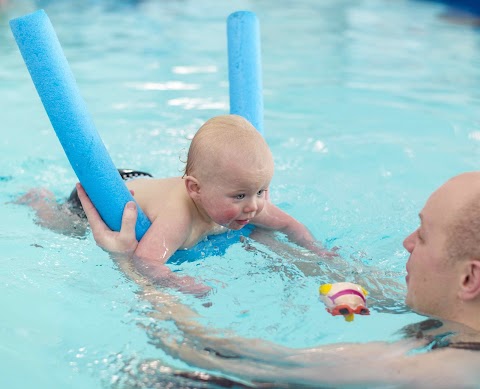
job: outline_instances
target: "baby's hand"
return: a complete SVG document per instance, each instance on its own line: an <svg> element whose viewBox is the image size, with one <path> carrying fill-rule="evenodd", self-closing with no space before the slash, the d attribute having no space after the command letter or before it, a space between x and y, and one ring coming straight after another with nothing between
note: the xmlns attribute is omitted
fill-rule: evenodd
<svg viewBox="0 0 480 389"><path fill-rule="evenodd" d="M159 279L158 282L162 285L174 289L178 290L183 293L191 294L197 297L203 297L209 293L212 288L204 284L200 283L194 278L190 276L180 276L172 272L169 276Z"/></svg>
<svg viewBox="0 0 480 389"><path fill-rule="evenodd" d="M198 297L201 297L207 294L211 289L211 288L199 282L194 278L190 276L179 275L175 273L167 266L157 261L147 261L134 256L133 261L135 269L143 276L161 286L174 289L187 294L192 294Z"/></svg>
<svg viewBox="0 0 480 389"><path fill-rule="evenodd" d="M104 222L83 188L78 182L77 187L78 195L90 225L95 240L98 246L107 251L114 253L120 253L132 256L138 244L135 234L135 228L137 217L137 208L135 202L131 201L126 204L122 218L121 228L120 232L112 231Z"/></svg>
<svg viewBox="0 0 480 389"><path fill-rule="evenodd" d="M315 243L308 247L310 248L308 249L317 255L322 258L327 258L331 259L332 258L337 258L341 256L338 253L339 247L334 247L330 250L326 249L320 245Z"/></svg>

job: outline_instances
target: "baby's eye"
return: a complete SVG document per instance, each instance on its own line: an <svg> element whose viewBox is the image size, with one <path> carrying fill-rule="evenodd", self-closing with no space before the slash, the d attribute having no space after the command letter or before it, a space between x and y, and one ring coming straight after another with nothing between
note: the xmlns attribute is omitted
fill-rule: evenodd
<svg viewBox="0 0 480 389"><path fill-rule="evenodd" d="M235 196L235 199L240 200L244 199L245 198L245 194L239 194Z"/></svg>
<svg viewBox="0 0 480 389"><path fill-rule="evenodd" d="M263 190L259 190L257 193L258 198L259 197L263 195L266 190L262 189Z"/></svg>

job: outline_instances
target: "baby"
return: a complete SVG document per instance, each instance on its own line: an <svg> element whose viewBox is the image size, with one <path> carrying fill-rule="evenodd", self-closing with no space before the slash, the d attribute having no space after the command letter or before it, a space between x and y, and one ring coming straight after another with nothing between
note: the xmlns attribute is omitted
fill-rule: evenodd
<svg viewBox="0 0 480 389"><path fill-rule="evenodd" d="M267 144L259 132L243 117L235 115L222 115L210 119L198 130L190 145L184 176L156 179L148 177L131 180L126 183L138 204L152 224L142 239L137 243L132 237L126 245L124 240L119 240L118 246L109 247L109 251L131 257L141 273L151 278L163 281L178 286L178 277L173 274L165 264L177 250L191 248L207 236L224 233L228 230L239 230L248 224L284 233L293 242L321 256L330 256L335 254L324 249L314 238L305 226L271 203L268 199L268 190L274 171L273 157ZM84 205L87 198L82 187L77 185L78 195ZM134 203L129 203L128 207L134 207Z"/></svg>

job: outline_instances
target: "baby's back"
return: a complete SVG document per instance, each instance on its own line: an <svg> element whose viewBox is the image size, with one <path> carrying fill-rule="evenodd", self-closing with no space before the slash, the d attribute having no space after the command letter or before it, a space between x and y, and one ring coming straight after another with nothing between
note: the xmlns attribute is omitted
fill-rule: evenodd
<svg viewBox="0 0 480 389"><path fill-rule="evenodd" d="M149 219L153 222L167 208L180 211L184 206L190 202L182 177L171 177L169 178L154 179L150 178L139 178L126 183L129 190L134 190L134 198Z"/></svg>

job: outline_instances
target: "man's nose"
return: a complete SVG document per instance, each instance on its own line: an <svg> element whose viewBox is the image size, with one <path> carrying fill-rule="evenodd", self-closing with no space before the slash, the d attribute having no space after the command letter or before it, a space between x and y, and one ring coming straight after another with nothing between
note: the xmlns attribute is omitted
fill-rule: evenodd
<svg viewBox="0 0 480 389"><path fill-rule="evenodd" d="M416 238L416 236L418 229L417 229L404 239L403 244L404 248L410 253L412 252L415 246Z"/></svg>

